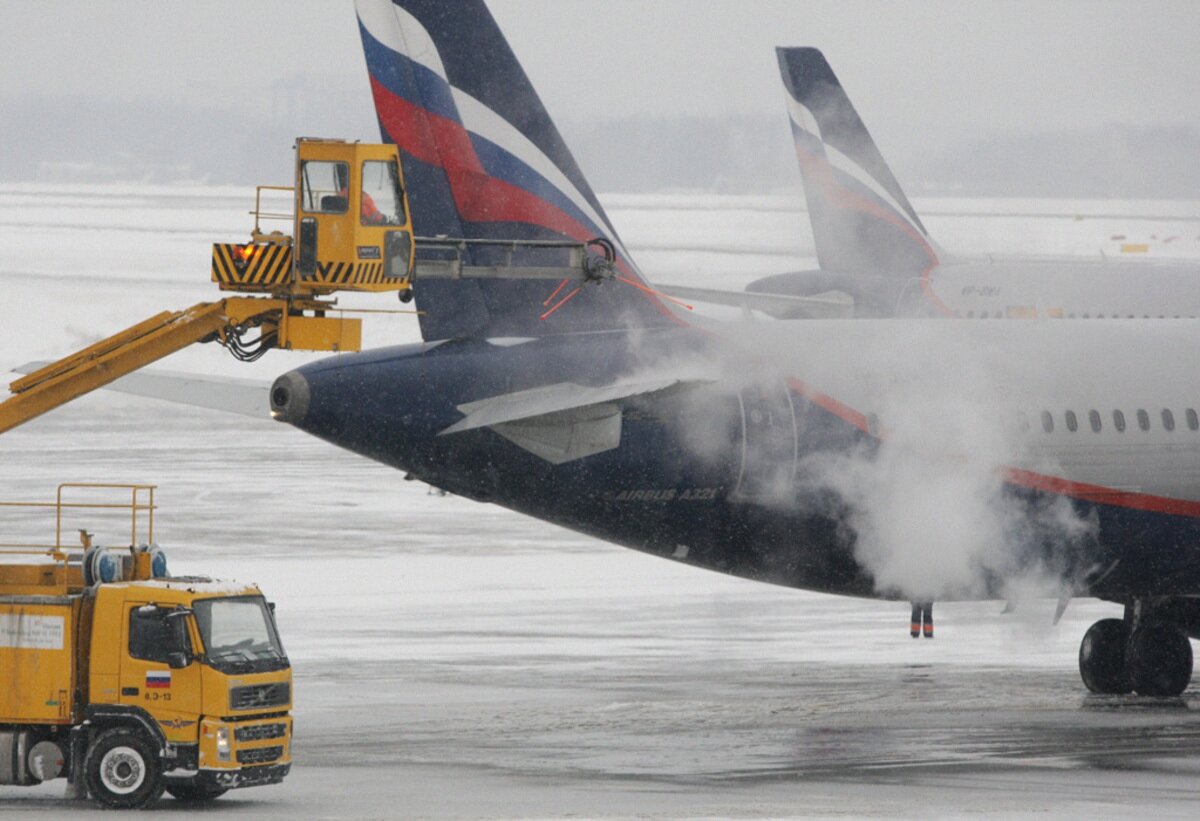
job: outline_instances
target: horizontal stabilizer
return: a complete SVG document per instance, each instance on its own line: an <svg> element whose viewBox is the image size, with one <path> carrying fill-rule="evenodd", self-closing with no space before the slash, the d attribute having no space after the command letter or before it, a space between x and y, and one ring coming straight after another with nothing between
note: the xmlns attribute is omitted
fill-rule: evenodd
<svg viewBox="0 0 1200 821"><path fill-rule="evenodd" d="M144 370L124 376L105 385L104 389L181 404L207 408L262 419L270 419L269 396L270 383L244 379L166 371ZM29 374L44 367L47 362L31 362L14 369L16 373Z"/></svg>
<svg viewBox="0 0 1200 821"><path fill-rule="evenodd" d="M569 383L559 383L523 391L500 395L460 405L457 409L465 414L465 418L443 430L439 435L444 435L562 412L576 410L632 397L665 391L672 388L709 381L705 380L688 380L675 377L665 377L656 379L617 382L609 385L593 387Z"/></svg>
<svg viewBox="0 0 1200 821"><path fill-rule="evenodd" d="M610 403L601 403L580 408L495 425L490 428L518 446L553 464L560 464L614 449L620 445L622 418L620 406Z"/></svg>
<svg viewBox="0 0 1200 821"><path fill-rule="evenodd" d="M786 295L773 293L697 288L689 286L663 285L656 284L655 288L662 293L679 298L757 310L778 318L808 318L821 319L854 317L854 299L841 291L835 291L807 296Z"/></svg>
<svg viewBox="0 0 1200 821"><path fill-rule="evenodd" d="M572 383L559 383L458 405L465 418L443 430L439 435L452 434L487 427L520 447L553 464L560 464L616 448L620 443L622 414L618 401L707 383L713 380L666 377L655 379L621 381L600 387L585 386Z"/></svg>

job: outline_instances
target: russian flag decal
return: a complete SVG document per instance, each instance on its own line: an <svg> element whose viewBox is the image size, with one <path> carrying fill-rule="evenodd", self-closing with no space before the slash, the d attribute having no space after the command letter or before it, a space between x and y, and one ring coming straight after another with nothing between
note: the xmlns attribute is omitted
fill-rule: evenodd
<svg viewBox="0 0 1200 821"><path fill-rule="evenodd" d="M146 688L171 688L171 673L168 669L164 671L147 671L145 685Z"/></svg>

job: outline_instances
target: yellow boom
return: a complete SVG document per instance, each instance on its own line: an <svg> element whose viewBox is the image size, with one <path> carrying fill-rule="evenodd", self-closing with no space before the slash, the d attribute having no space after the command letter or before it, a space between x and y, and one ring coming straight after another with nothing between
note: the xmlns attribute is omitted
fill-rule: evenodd
<svg viewBox="0 0 1200 821"><path fill-rule="evenodd" d="M0 404L0 433L199 341L218 341L241 359L254 359L270 348L322 351L358 351L361 347L361 319L327 315L335 304L318 298L338 291L397 292L407 298L411 291L414 241L396 146L301 138L296 143L295 185L285 189L292 192L292 214L263 214L256 203L256 222L250 243L213 245L211 277L222 291L259 294L263 296L233 296L175 312L163 312L17 380L9 385L13 396ZM258 218L291 219L292 234L260 231ZM259 329L259 339L243 343L242 334L253 327Z"/></svg>
<svg viewBox="0 0 1200 821"><path fill-rule="evenodd" d="M361 347L361 320L302 315L303 307L322 312L330 306L321 302L248 297L230 297L217 302L201 303L179 312L164 312L10 383L12 397L0 404L0 433L1 433L196 342L214 340L234 348L241 333L252 326L260 328L260 339L283 348L356 351Z"/></svg>
<svg viewBox="0 0 1200 821"><path fill-rule="evenodd" d="M612 244L600 239L587 242L415 238L397 146L302 138L297 140L294 186L259 186L292 193L292 214L265 214L257 201L250 243L216 243L212 248L211 275L220 290L262 296L235 296L157 315L10 383L12 397L0 404L0 433L150 364L195 342L218 341L240 359L253 360L271 348L317 351L358 351L361 347L361 319L326 315L336 304L319 298L339 291L396 292L403 302L412 299L414 279L455 280L474 278L573 279L596 283L614 277ZM508 255L500 265L470 265L471 251L480 247ZM292 221L292 234L261 230L259 219L286 219ZM513 263L517 250L536 259L543 253L551 264ZM244 343L242 333L257 327L259 338ZM418 260L418 250L429 256Z"/></svg>

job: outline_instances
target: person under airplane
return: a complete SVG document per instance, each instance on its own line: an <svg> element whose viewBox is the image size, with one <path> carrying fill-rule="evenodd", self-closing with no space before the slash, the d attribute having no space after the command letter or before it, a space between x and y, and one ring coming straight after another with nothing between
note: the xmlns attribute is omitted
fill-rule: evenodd
<svg viewBox="0 0 1200 821"><path fill-rule="evenodd" d="M923 633L925 637L930 639L934 638L932 612L933 602L914 602L912 604L912 611L910 629L910 636L915 639Z"/></svg>

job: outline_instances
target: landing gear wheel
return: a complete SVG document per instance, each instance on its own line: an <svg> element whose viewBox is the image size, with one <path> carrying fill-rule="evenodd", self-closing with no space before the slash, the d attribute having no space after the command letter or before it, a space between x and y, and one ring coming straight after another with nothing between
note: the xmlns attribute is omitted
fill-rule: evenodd
<svg viewBox="0 0 1200 821"><path fill-rule="evenodd" d="M179 781L173 782L167 781L166 791L176 799L181 801L199 803L213 800L227 792L227 788L219 787L196 781Z"/></svg>
<svg viewBox="0 0 1200 821"><path fill-rule="evenodd" d="M1172 697L1180 695L1187 687L1191 680L1193 665L1193 655L1190 643L1184 630L1173 622L1154 620L1142 624L1134 633L1130 642L1127 659L1130 679L1136 692L1144 696Z"/></svg>
<svg viewBox="0 0 1200 821"><path fill-rule="evenodd" d="M1111 618L1099 621L1092 625L1082 640L1079 653L1079 667L1082 680L1091 692L1101 694L1127 694L1132 691L1133 685L1127 672L1126 659L1126 647L1129 636L1127 625L1122 619Z"/></svg>
<svg viewBox="0 0 1200 821"><path fill-rule="evenodd" d="M84 777L89 793L100 803L109 808L120 809L140 808L158 799L164 790L158 752L142 732L129 728L113 728L99 733L85 756Z"/></svg>

